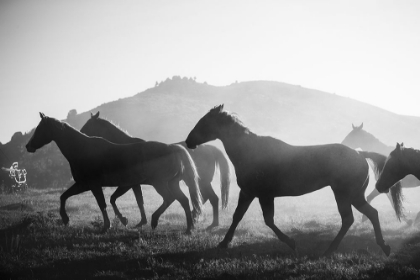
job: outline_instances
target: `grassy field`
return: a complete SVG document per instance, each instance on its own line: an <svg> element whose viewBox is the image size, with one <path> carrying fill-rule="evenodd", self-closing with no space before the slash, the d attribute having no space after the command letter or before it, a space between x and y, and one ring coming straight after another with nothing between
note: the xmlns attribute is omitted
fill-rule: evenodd
<svg viewBox="0 0 420 280"><path fill-rule="evenodd" d="M258 200L254 201L238 228L230 247L224 250L216 248L229 227L236 204L239 189L235 184L231 186L230 209L221 212L221 226L209 232L204 230L212 222L212 210L209 202L193 235L185 235L186 224L184 212L176 201L161 218L157 229L153 231L150 227L151 215L163 201L151 186L144 186L145 205L149 224L140 230L131 228L141 219L131 191L116 201L121 211L130 220L129 225L126 229L114 217L112 207L108 206L108 213L113 221L111 230L104 234L99 233L103 218L93 196L90 192L70 198L67 204L67 211L70 217L69 227L63 226L58 212L60 195L64 190L32 190L22 195L1 195L0 200L0 244L2 248L0 255L0 279L27 279L420 279L420 228L410 227L398 222L385 196L374 200L372 205L378 209L385 240L393 248L390 257L385 256L375 242L372 225L368 222L361 223L361 215L354 209L355 221L335 254L330 258L321 257L339 229L341 222L330 188L297 198L277 198L275 222L281 230L296 240L298 247L298 256L294 255L288 247L279 241L271 230L264 224ZM420 209L419 190L403 190L406 197L405 206L408 217L413 219ZM103 188L107 201L115 188ZM32 222L27 227L25 221ZM21 224L21 228L13 227Z"/></svg>

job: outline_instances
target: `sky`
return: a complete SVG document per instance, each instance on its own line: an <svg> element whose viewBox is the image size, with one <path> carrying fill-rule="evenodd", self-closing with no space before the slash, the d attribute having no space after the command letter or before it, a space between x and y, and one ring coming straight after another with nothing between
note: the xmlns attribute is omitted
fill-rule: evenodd
<svg viewBox="0 0 420 280"><path fill-rule="evenodd" d="M357 0L353 1L320 0L268 1L264 0L252 1L223 1L179 0L175 1L81 0L70 1L54 0L0 0L0 142L7 143L15 131L28 132L40 122L39 111L58 119L65 119L70 110L75 109L80 114L104 103L135 95L174 75L196 77L197 81L219 86L229 85L234 82L261 80L279 81L349 97L399 114L420 116L419 102L420 92L420 1Z"/></svg>

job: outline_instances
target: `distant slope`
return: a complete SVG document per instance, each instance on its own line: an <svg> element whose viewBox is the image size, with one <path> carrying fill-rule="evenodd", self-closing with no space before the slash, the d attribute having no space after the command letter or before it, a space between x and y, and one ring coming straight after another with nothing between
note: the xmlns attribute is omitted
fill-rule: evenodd
<svg viewBox="0 0 420 280"><path fill-rule="evenodd" d="M235 83L228 86L218 87L196 82L194 80L175 76L156 86L133 96L101 105L87 112L75 116L68 122L79 130L92 113L100 112L101 117L107 118L118 124L132 135L147 140L155 140L168 143L183 141L199 119L212 107L219 104L225 104L225 109L237 113L242 121L255 133L277 137L291 144L302 145L341 142L351 129L351 124L359 125L363 121L364 128L386 144L393 145L398 141L419 148L420 144L420 118L416 117L398 115L370 105L337 95L278 82L262 81ZM39 187L45 186L53 182L57 185L62 185L70 176L68 165L54 144L33 155L26 153L24 146L29 138L30 134L14 136L11 142L0 147L4 153L10 155L8 160L0 152L0 164L7 167L12 157L28 170L30 180Z"/></svg>
<svg viewBox="0 0 420 280"><path fill-rule="evenodd" d="M237 83L222 87L217 87L205 84L201 84L185 78L175 77L162 83L158 86L147 90L134 96L105 104L91 110L95 112L100 111L102 116L110 119L119 124L133 135L141 138L166 142L172 142L184 140L186 136L198 120L213 106L224 103L227 110L237 113L242 121L253 131L260 134L272 135L295 144L314 144L336 142L340 142L351 129L352 122L357 125L364 121L366 130L372 133L379 139L390 145L397 141L405 141L409 146L420 142L420 134L418 130L420 123L420 118L416 117L398 115L371 105L337 95L278 82L260 81ZM73 124L80 129L90 114L85 113L78 116L78 122Z"/></svg>

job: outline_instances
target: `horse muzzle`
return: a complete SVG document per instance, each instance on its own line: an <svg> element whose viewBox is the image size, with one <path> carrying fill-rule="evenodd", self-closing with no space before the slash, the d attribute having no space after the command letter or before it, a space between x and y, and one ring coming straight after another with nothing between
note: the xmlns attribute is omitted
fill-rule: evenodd
<svg viewBox="0 0 420 280"><path fill-rule="evenodd" d="M196 149L197 147L197 145L192 144L189 138L187 138L187 140L185 142L188 149Z"/></svg>
<svg viewBox="0 0 420 280"><path fill-rule="evenodd" d="M29 153L33 153L37 150L36 149L29 145L26 145L26 148Z"/></svg>
<svg viewBox="0 0 420 280"><path fill-rule="evenodd" d="M197 145L188 145L187 143L187 148L190 149L196 149L197 147Z"/></svg>
<svg viewBox="0 0 420 280"><path fill-rule="evenodd" d="M379 189L377 184L376 186L375 186L378 192L381 193L388 193L390 189L389 188L385 188L379 187Z"/></svg>

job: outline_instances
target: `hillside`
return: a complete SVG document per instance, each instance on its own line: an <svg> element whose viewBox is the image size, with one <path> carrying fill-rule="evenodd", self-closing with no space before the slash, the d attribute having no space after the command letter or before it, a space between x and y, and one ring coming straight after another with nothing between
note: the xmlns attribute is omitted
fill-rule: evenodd
<svg viewBox="0 0 420 280"><path fill-rule="evenodd" d="M219 104L225 104L225 109L238 114L240 119L255 133L274 136L292 144L301 145L341 142L351 129L351 124L359 125L363 121L365 129L387 144L392 145L401 140L408 146L419 147L420 139L420 118L398 115L370 105L337 95L278 82L264 81L243 82L221 87L212 86L205 83L198 83L191 79L176 76L131 97L104 104L66 120L79 130L92 113L100 112L101 117L109 119L136 137L170 143L184 140L197 121L212 107ZM27 153L24 147L31 134L16 133L10 142L0 146L0 166L10 166L12 159L28 170L30 184L39 188L53 185L60 186L70 178L69 166L54 144L44 148L32 155Z"/></svg>

